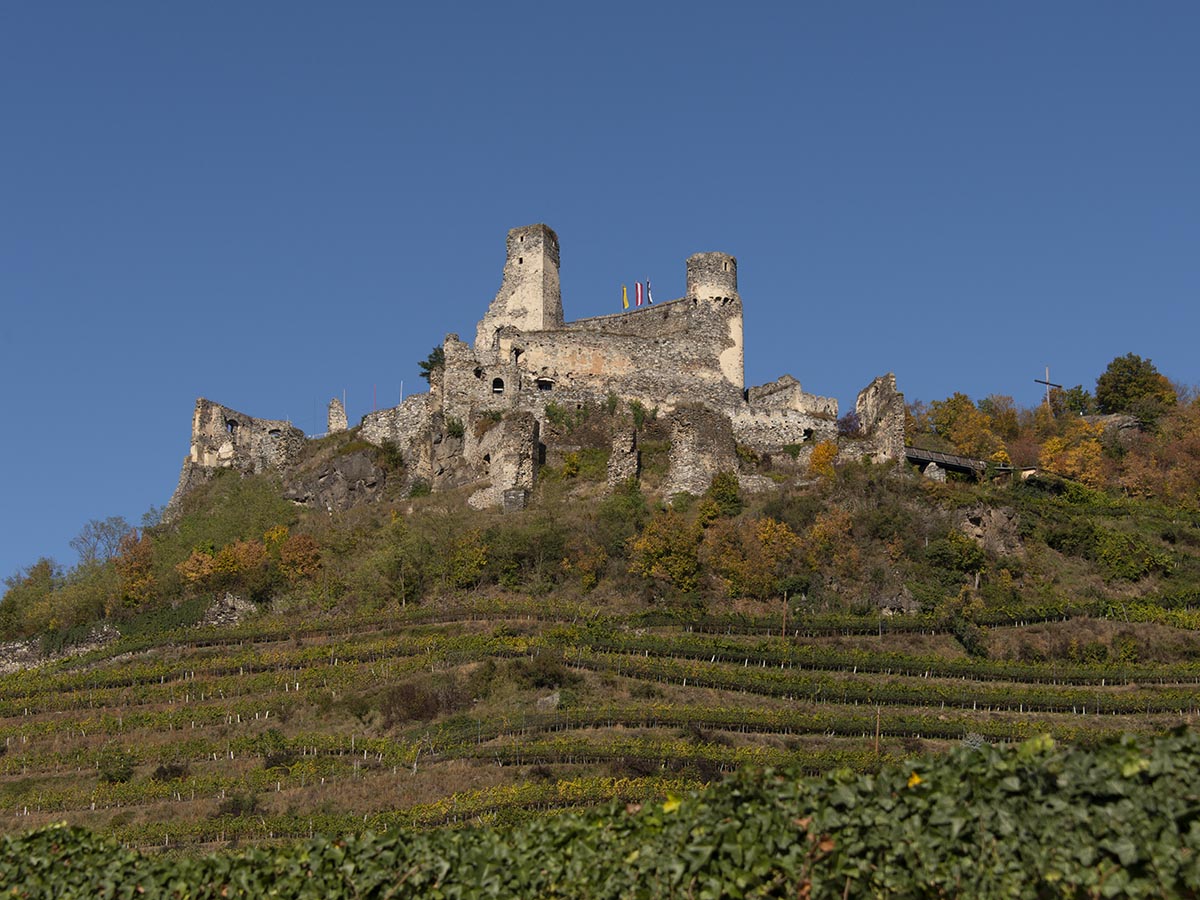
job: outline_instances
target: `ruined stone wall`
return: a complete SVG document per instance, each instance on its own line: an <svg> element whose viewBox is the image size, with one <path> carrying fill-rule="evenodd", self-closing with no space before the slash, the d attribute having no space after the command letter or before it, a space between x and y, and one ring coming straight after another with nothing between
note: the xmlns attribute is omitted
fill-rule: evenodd
<svg viewBox="0 0 1200 900"><path fill-rule="evenodd" d="M722 471L736 472L738 466L735 442L728 417L714 410L701 406L687 406L674 411L670 416L671 445L668 472L662 487L663 494L667 497L686 492L698 496L708 488L716 474Z"/></svg>
<svg viewBox="0 0 1200 900"><path fill-rule="evenodd" d="M468 504L477 510L504 505L506 509L524 507L524 501L516 502L516 492L523 492L526 497L535 485L540 430L537 418L532 413L516 413L508 416L481 435L469 454L477 459L478 474L488 482L468 497Z"/></svg>
<svg viewBox="0 0 1200 900"><path fill-rule="evenodd" d="M859 393L856 403L856 410L863 436L857 451L858 455L871 457L877 462L902 458L904 454L904 431L906 411L904 395L897 390L894 373L889 373L875 379Z"/></svg>
<svg viewBox="0 0 1200 900"><path fill-rule="evenodd" d="M648 405L669 408L688 402L704 402L729 409L742 404L742 385L729 379L722 370L714 342L692 334L675 339L641 337L637 335L571 331L522 334L520 338L522 349L519 365L525 382L537 390L539 381L551 389L539 393L552 395L557 391L579 391L601 398L610 393L629 399L637 399ZM554 398L547 395L541 403Z"/></svg>
<svg viewBox="0 0 1200 900"><path fill-rule="evenodd" d="M432 393L422 393L408 396L398 407L375 411L362 417L359 433L363 439L380 447L386 440L394 443L400 450L409 477L429 480L432 474L430 439L431 426L434 410Z"/></svg>
<svg viewBox="0 0 1200 900"><path fill-rule="evenodd" d="M247 473L283 469L300 451L306 442L303 432L286 421L257 419L200 397L195 404L189 460L192 464L208 468L229 467Z"/></svg>
<svg viewBox="0 0 1200 900"><path fill-rule="evenodd" d="M457 335L449 334L444 341L445 366L440 376L438 405L446 416L465 422L473 416L488 411L503 411L515 408L522 386L519 368L511 361L511 352L499 350L477 351L459 339Z"/></svg>
<svg viewBox="0 0 1200 900"><path fill-rule="evenodd" d="M758 411L751 409L732 416L733 433L738 443L749 446L761 452L778 453L790 445L814 446L821 441L837 439L837 426L834 417L821 416L789 409L782 409Z"/></svg>
<svg viewBox="0 0 1200 900"><path fill-rule="evenodd" d="M688 257L684 298L610 315L564 323L559 276L560 254L556 233L540 223L509 231L501 287L476 329L473 345L448 334L443 344L445 365L431 373L429 393L407 397L399 406L363 416L360 435L371 444L395 443L403 456L406 482L423 479L436 490L472 485L471 505L519 508L533 484L548 403L570 410L603 403L612 395L627 403L635 400L670 417L672 448L664 493L702 493L718 470L737 470L736 442L768 454L799 444L799 461L821 440L837 440L837 400L806 393L796 379L786 375L770 384L745 389L743 311L737 288L737 259L725 253L701 253ZM304 435L286 422L255 419L201 398L194 414L192 446L168 514L185 492L222 466L249 472L287 468L304 446ZM893 459L903 453L904 402L889 374L860 393L856 408L865 432L858 440L842 442L843 453ZM368 493L383 483L367 457L348 468L317 472L315 488L306 482L295 487L311 503ZM610 480L619 481L638 471L637 437L618 434L610 460ZM329 408L329 432L346 429L344 408L334 399ZM325 490L322 481L348 485L341 493ZM743 486L758 476L742 475Z"/></svg>
<svg viewBox="0 0 1200 900"><path fill-rule="evenodd" d="M330 434L340 433L346 431L348 426L347 418L343 402L336 398L332 398L329 403L327 417L327 433Z"/></svg>
<svg viewBox="0 0 1200 900"><path fill-rule="evenodd" d="M258 419L200 397L194 409L189 453L183 463L178 484L164 512L164 519L169 521L179 514L183 496L194 487L208 480L216 469L229 468L245 474L284 470L297 456L303 448L306 440L303 432L286 421Z"/></svg>
<svg viewBox="0 0 1200 900"><path fill-rule="evenodd" d="M824 397L804 392L799 382L792 375L784 375L775 381L765 385L750 387L747 391L747 399L753 411L792 410L836 419L838 414L838 401L834 398Z"/></svg>

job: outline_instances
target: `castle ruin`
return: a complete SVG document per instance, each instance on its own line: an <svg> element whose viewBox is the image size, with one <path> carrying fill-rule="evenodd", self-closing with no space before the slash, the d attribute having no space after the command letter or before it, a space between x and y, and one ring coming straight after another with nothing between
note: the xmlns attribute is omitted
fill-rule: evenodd
<svg viewBox="0 0 1200 900"><path fill-rule="evenodd" d="M700 493L718 470L738 470L738 445L760 454L787 453L802 460L819 441L838 441L838 401L808 393L788 374L767 385L746 388L744 376L743 308L737 285L737 258L722 252L698 253L687 259L684 297L618 313L566 322L562 308L559 237L545 224L511 229L500 288L468 343L451 333L443 341L444 364L430 371L430 391L406 398L399 406L366 414L359 425L360 439L400 452L406 480L438 490L470 485L469 503L475 507L521 508L544 458L548 407L573 410L619 401L655 408L668 420L671 435L670 466L662 493ZM305 446L304 433L284 422L257 419L200 398L193 419L191 448L170 508L176 508L185 491L223 467L244 472L285 471ZM856 407L862 433L840 445L842 454L885 460L903 457L904 402L891 374L876 379L860 393ZM637 472L637 434L616 434L609 463L610 481ZM346 430L345 408L335 399L329 410L329 432ZM744 475L743 483L753 488L755 475Z"/></svg>

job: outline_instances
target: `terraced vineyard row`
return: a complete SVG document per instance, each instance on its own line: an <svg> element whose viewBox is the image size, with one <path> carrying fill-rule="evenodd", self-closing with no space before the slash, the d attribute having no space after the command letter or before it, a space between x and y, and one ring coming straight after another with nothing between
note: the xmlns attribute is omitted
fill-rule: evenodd
<svg viewBox="0 0 1200 900"><path fill-rule="evenodd" d="M1078 743L1094 742L1121 730L1162 730L1200 709L1195 666L1033 665L898 652L883 642L878 654L808 643L801 638L703 634L679 624L644 631L645 615L584 622L555 614L482 624L474 611L456 620L449 610L426 610L387 622L382 615L342 621L334 633L302 638L279 623L243 624L227 635L172 633L156 643L144 638L49 667L0 678L0 822L18 830L62 817L98 826L142 847L292 837L310 832L476 820L515 821L536 811L661 792L665 784L702 782L746 763L796 766L805 771L872 770L911 751L964 739L1008 742L1044 732ZM563 791L561 784L590 784L586 791Z"/></svg>

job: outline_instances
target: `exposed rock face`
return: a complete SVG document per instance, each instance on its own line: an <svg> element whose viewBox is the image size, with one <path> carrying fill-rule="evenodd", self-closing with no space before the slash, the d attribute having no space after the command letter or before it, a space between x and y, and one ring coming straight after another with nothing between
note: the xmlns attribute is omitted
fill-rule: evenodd
<svg viewBox="0 0 1200 900"><path fill-rule="evenodd" d="M668 473L662 489L665 496L686 492L698 496L707 489L715 475L723 471L737 472L738 464L735 441L729 419L713 410L697 406L690 406L675 410L670 416L671 444Z"/></svg>
<svg viewBox="0 0 1200 900"><path fill-rule="evenodd" d="M631 479L637 477L639 473L639 458L636 431L632 429L626 429L617 433L613 438L611 451L607 465L607 484L611 489Z"/></svg>
<svg viewBox="0 0 1200 900"><path fill-rule="evenodd" d="M1127 450L1133 445L1142 430L1141 424L1136 417L1126 414L1108 414L1082 417L1090 424L1099 424L1103 425L1102 440L1106 446L1115 445Z"/></svg>
<svg viewBox="0 0 1200 900"><path fill-rule="evenodd" d="M980 505L961 510L958 528L967 536L973 539L987 552L1000 556L1023 557L1025 551L1020 539L1017 514L1013 510L1004 508L993 508Z"/></svg>
<svg viewBox="0 0 1200 900"><path fill-rule="evenodd" d="M929 462L926 466L922 473L924 477L936 482L944 483L947 479L947 472L939 466L936 462Z"/></svg>
<svg viewBox="0 0 1200 900"><path fill-rule="evenodd" d="M374 461L371 451L359 450L337 456L315 473L286 477L284 497L298 504L328 510L341 510L366 502L372 502L381 498L388 476Z"/></svg>
<svg viewBox="0 0 1200 900"><path fill-rule="evenodd" d="M0 643L0 675L6 675L25 669L32 668L60 659L78 656L103 647L119 639L121 633L110 624L104 623L94 628L84 641L71 645L56 653L43 653L40 639Z"/></svg>
<svg viewBox="0 0 1200 900"><path fill-rule="evenodd" d="M876 598L875 604L884 614L907 614L920 612L920 605L906 586L902 586L894 593Z"/></svg>
<svg viewBox="0 0 1200 900"><path fill-rule="evenodd" d="M242 598L227 591L223 598L216 599L206 612L200 624L206 626L226 627L238 624L245 616L254 612L258 609L253 602Z"/></svg>

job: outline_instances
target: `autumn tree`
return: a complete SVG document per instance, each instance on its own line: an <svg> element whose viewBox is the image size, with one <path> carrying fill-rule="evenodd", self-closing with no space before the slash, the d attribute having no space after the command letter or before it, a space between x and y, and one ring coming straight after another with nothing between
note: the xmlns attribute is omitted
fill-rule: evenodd
<svg viewBox="0 0 1200 900"><path fill-rule="evenodd" d="M674 510L662 510L654 515L640 534L630 542L629 572L667 585L683 593L693 593L698 585L700 566L698 551L703 530L697 522Z"/></svg>
<svg viewBox="0 0 1200 900"><path fill-rule="evenodd" d="M838 455L838 447L835 441L822 441L814 447L809 459L808 472L810 476L825 478L831 478L835 475L834 463Z"/></svg>
<svg viewBox="0 0 1200 900"><path fill-rule="evenodd" d="M1155 433L1141 435L1122 457L1119 484L1131 494L1158 497L1172 504L1191 509L1200 507L1200 403L1195 402L1175 409L1162 418Z"/></svg>
<svg viewBox="0 0 1200 900"><path fill-rule="evenodd" d="M1082 482L1090 487L1102 487L1106 481L1103 447L1100 440L1104 429L1101 423L1091 424L1080 417L1068 423L1062 434L1048 438L1043 444L1039 458L1041 467L1053 473Z"/></svg>
<svg viewBox="0 0 1200 900"><path fill-rule="evenodd" d="M838 506L834 506L819 513L804 535L800 549L811 569L818 570L825 569L843 577L853 577L860 569L860 551L852 536L853 519L848 510Z"/></svg>
<svg viewBox="0 0 1200 900"><path fill-rule="evenodd" d="M152 599L156 586L156 580L153 569L154 557L154 547L150 538L143 533L139 538L138 531L132 530L125 534L120 543L114 563L119 579L119 598L122 606L130 608L139 607ZM111 604L105 612L110 615L115 611L115 604Z"/></svg>
<svg viewBox="0 0 1200 900"><path fill-rule="evenodd" d="M1018 411L1012 396L993 394L981 399L977 405L979 412L986 417L990 430L1003 441L1008 441L1014 439L1018 436L1020 428Z"/></svg>
<svg viewBox="0 0 1200 900"><path fill-rule="evenodd" d="M320 548L312 536L306 534L288 535L279 548L279 567L288 581L293 582L316 575L320 569Z"/></svg>
<svg viewBox="0 0 1200 900"><path fill-rule="evenodd" d="M1068 389L1053 387L1050 391L1050 406L1055 416L1072 415L1092 415L1097 411L1095 397L1080 385L1076 385Z"/></svg>
<svg viewBox="0 0 1200 900"><path fill-rule="evenodd" d="M746 523L723 519L705 532L701 549L701 559L721 585L726 596L765 599L772 595L799 547L800 539L786 524L765 516Z"/></svg>

